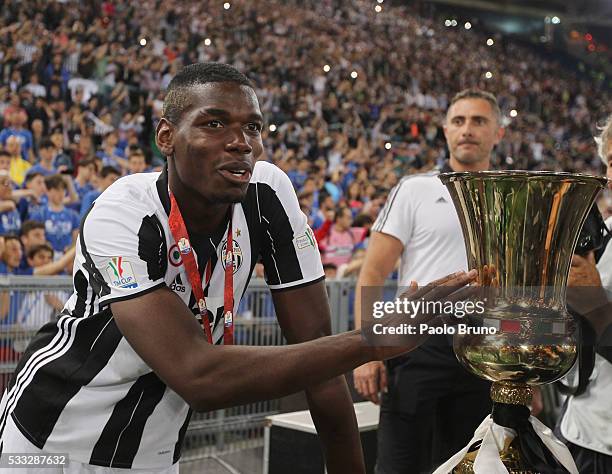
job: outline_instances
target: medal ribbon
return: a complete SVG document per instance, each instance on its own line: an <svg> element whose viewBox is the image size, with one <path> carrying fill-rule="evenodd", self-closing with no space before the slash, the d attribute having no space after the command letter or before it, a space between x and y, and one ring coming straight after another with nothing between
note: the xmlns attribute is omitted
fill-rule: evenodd
<svg viewBox="0 0 612 474"><path fill-rule="evenodd" d="M183 218L173 193L169 192L171 204L171 209L169 219L169 226L182 258L192 290L197 302L202 325L208 342L213 343L211 328L211 322L209 318L200 277L198 267ZM224 332L223 336L224 344L229 345L233 344L234 335L233 320L233 308L234 304L233 291L233 250L232 221L233 207L231 208L229 221L225 259L221 256L222 264L224 268L224 305L223 316ZM210 259L205 266L205 285L209 284L212 272L212 263Z"/></svg>

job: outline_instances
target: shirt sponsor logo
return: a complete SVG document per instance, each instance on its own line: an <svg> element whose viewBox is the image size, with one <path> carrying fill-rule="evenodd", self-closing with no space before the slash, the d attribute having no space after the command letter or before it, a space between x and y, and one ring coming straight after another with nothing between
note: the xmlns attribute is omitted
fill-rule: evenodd
<svg viewBox="0 0 612 474"><path fill-rule="evenodd" d="M297 248L301 250L310 247L315 247L315 238L311 229L309 227L303 234L295 238Z"/></svg>
<svg viewBox="0 0 612 474"><path fill-rule="evenodd" d="M112 257L106 268L106 270L111 286L118 288L137 288L138 284L134 274L134 272L130 262L121 257Z"/></svg>
<svg viewBox="0 0 612 474"><path fill-rule="evenodd" d="M242 265L243 261L243 256L241 248L239 244L236 240L233 240L233 251L228 254L227 249L227 240L225 240L222 247L222 259L224 270L227 266L228 263L229 265L230 257L233 264L233 272L234 274L239 270Z"/></svg>

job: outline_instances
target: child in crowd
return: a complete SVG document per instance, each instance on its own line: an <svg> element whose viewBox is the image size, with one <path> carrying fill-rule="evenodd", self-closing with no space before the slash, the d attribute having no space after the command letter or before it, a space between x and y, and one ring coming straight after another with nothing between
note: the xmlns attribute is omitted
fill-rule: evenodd
<svg viewBox="0 0 612 474"><path fill-rule="evenodd" d="M15 322L25 329L38 329L43 325L51 320L54 316L60 312L63 307L64 303L69 295L63 291L49 291L47 292L37 291L23 293ZM28 264L34 271L54 265L53 258L54 253L52 248L48 243L33 246L27 253L27 258ZM24 348L27 344L27 341L25 341ZM14 348L19 352L18 348Z"/></svg>
<svg viewBox="0 0 612 474"><path fill-rule="evenodd" d="M87 212L97 197L115 181L121 177L120 171L112 166L104 166L100 173L98 181L98 188L91 191L84 196L81 206L81 210L80 217L82 218Z"/></svg>
<svg viewBox="0 0 612 474"><path fill-rule="evenodd" d="M28 171L26 176L32 173L40 173L44 178L58 172L54 165L55 151L55 147L53 143L50 139L45 139L40 144L38 152L39 162L33 166Z"/></svg>
<svg viewBox="0 0 612 474"><path fill-rule="evenodd" d="M38 172L30 172L26 176L24 184L24 191L28 191L27 195L24 196L18 201L17 206L22 222L29 219L31 215L40 213L43 208L47 205L48 199L44 176Z"/></svg>
<svg viewBox="0 0 612 474"><path fill-rule="evenodd" d="M42 208L40 212L29 216L34 220L42 222L45 226L46 237L55 252L55 259L60 258L69 247L75 242L78 232L80 221L78 214L73 210L66 208L64 204L64 200L67 188L67 185L62 175L51 175L44 180L47 188L48 202L46 206Z"/></svg>
<svg viewBox="0 0 612 474"><path fill-rule="evenodd" d="M6 170L0 169L0 235L11 234L15 234L19 232L21 227L21 219L15 203L12 198L12 193L13 195L11 180L9 174Z"/></svg>

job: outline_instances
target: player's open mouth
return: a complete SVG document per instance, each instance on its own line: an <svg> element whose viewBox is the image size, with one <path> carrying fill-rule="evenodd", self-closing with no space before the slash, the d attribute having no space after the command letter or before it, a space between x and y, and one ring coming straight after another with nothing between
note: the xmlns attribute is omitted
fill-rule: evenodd
<svg viewBox="0 0 612 474"><path fill-rule="evenodd" d="M218 171L225 179L235 184L244 184L249 182L251 177L251 172L245 169L239 170L234 170L222 169Z"/></svg>

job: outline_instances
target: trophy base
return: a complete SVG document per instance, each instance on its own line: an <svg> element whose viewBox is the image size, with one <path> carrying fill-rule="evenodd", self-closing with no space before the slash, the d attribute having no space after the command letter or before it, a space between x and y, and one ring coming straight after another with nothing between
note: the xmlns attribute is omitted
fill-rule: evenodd
<svg viewBox="0 0 612 474"><path fill-rule="evenodd" d="M532 400L532 390L529 385L502 381L504 382L494 382L491 387L491 398L493 402L515 405L521 405L528 406ZM505 441L503 449L500 452L500 459L510 474L538 474L523 463L521 454L515 439L513 440L509 439ZM480 447L480 441L471 446L467 453L459 464L452 471L453 474L474 474L473 466Z"/></svg>
<svg viewBox="0 0 612 474"><path fill-rule="evenodd" d="M538 474L537 472L525 466L521 460L521 456L519 448L515 445L514 441L507 440L503 449L500 453L500 459L510 474ZM478 442L477 444L473 445L459 464L453 469L452 474L474 474L473 465L480 446Z"/></svg>

